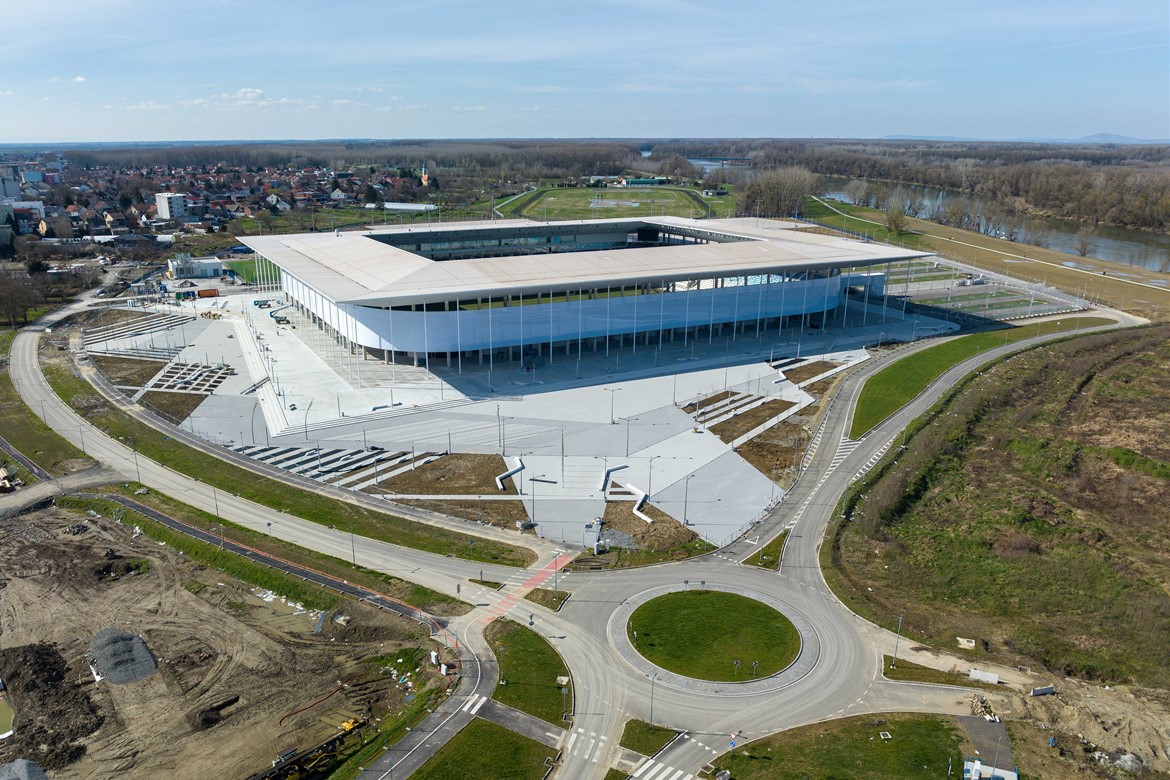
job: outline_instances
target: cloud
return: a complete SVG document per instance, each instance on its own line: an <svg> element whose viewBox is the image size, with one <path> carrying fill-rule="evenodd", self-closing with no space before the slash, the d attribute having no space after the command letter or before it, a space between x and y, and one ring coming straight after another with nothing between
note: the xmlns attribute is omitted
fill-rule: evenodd
<svg viewBox="0 0 1170 780"><path fill-rule="evenodd" d="M558 85L535 85L531 86L518 88L517 92L529 94L548 94L569 92L568 88Z"/></svg>
<svg viewBox="0 0 1170 780"><path fill-rule="evenodd" d="M336 99L330 102L333 107L368 107L370 104L348 99Z"/></svg>
<svg viewBox="0 0 1170 780"><path fill-rule="evenodd" d="M927 80L902 78L898 79L880 80L854 77L836 78L831 77L820 79L799 79L795 83L806 92L813 94L832 94L887 91L905 92L921 90L932 86L934 82Z"/></svg>
<svg viewBox="0 0 1170 780"><path fill-rule="evenodd" d="M87 81L86 77L80 75L73 77L72 81L76 83L83 83Z"/></svg>
<svg viewBox="0 0 1170 780"><path fill-rule="evenodd" d="M47 79L48 82L53 83L83 83L87 82L87 78L81 75L78 75L71 78L66 77L54 76Z"/></svg>
<svg viewBox="0 0 1170 780"><path fill-rule="evenodd" d="M9 97L15 94L13 90L4 90L0 92L0 97Z"/></svg>
<svg viewBox="0 0 1170 780"><path fill-rule="evenodd" d="M160 104L153 101L145 101L133 105L123 106L124 110L139 111L150 111L167 110L171 107L166 104Z"/></svg>
<svg viewBox="0 0 1170 780"><path fill-rule="evenodd" d="M452 106L450 110L457 112L482 112L487 110L487 106L480 105L466 106L458 104Z"/></svg>
<svg viewBox="0 0 1170 780"><path fill-rule="evenodd" d="M685 92L694 92L699 91L693 87L686 89L666 83L649 81L636 81L615 84L610 89L615 92L650 94L656 93L667 94L677 94Z"/></svg>
<svg viewBox="0 0 1170 780"><path fill-rule="evenodd" d="M274 107L300 109L316 109L317 105L311 101L298 98L278 98L268 97L262 89L254 88L241 88L233 92L216 94L206 98L200 98L179 101L179 107L184 108L249 109Z"/></svg>

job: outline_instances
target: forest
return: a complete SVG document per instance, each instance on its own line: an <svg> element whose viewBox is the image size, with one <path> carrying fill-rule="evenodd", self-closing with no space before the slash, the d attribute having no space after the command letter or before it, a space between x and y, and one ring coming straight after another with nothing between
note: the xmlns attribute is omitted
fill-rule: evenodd
<svg viewBox="0 0 1170 780"><path fill-rule="evenodd" d="M221 165L254 171L318 167L427 165L429 170L455 187L446 187L451 194L488 190L502 194L521 191L521 185L586 179L590 176L615 176L630 171L699 180L709 187L729 182L745 186L759 176L777 170L805 169L811 173L864 179L873 186L864 200L882 209L881 188L896 183L938 186L1001 203L1005 214L1041 214L1079 221L1164 232L1170 227L1170 146L934 141L733 139L689 140L621 139L622 140L436 140L284 142L238 145L112 148L70 151L67 158L77 167L194 167L212 170ZM746 158L750 165L704 172L687 160L714 157Z"/></svg>

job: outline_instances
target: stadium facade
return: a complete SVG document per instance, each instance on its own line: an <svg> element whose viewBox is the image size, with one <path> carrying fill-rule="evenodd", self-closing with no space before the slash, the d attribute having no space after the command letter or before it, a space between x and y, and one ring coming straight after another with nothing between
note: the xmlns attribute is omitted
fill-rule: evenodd
<svg viewBox="0 0 1170 780"><path fill-rule="evenodd" d="M653 350L667 343L735 333L754 334L796 327L825 327L848 294L866 299L883 295L890 263L926 256L920 252L813 233L786 224L748 220L693 220L667 217L542 223L514 220L371 229L367 231L249 237L242 240L258 253L259 284L283 291L287 303L347 348L369 359L417 364L439 360L461 369L465 360L487 363L517 360L536 365L611 345Z"/></svg>

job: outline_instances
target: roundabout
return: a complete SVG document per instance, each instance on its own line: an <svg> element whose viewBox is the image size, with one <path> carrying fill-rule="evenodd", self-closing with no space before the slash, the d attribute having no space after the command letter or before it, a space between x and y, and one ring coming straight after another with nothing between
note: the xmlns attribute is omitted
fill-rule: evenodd
<svg viewBox="0 0 1170 780"><path fill-rule="evenodd" d="M791 605L773 596L717 583L706 583L701 589L682 586L666 586L642 592L626 600L611 616L608 629L611 643L625 661L646 676L668 686L695 692L741 696L775 691L796 682L811 671L820 656L820 641L811 622Z"/></svg>

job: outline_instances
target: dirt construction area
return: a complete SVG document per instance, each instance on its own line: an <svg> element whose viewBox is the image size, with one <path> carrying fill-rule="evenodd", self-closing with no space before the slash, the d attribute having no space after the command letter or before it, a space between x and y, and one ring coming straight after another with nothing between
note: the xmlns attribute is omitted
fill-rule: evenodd
<svg viewBox="0 0 1170 780"><path fill-rule="evenodd" d="M50 508L0 522L0 670L16 713L14 735L0 742L0 765L22 757L35 762L56 778L102 777L244 778L272 765L273 757L291 747L308 748L336 734L341 723L353 717L384 718L400 713L416 692L438 681L420 662L431 644L418 625L359 603L344 601L337 610L323 615L306 611L213 570L193 565L181 554L113 520ZM108 678L96 683L86 656L95 635L107 628L142 638L157 661L157 670L136 682L114 686Z"/></svg>

